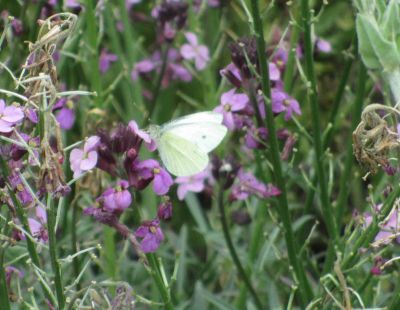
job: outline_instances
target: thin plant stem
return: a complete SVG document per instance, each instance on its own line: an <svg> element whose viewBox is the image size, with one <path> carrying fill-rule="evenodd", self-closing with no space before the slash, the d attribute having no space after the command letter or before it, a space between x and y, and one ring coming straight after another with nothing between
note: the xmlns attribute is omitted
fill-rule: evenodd
<svg viewBox="0 0 400 310"><path fill-rule="evenodd" d="M7 287L6 274L4 263L4 259L5 253L7 246L4 242L0 247L0 303L5 310L11 310L11 306L10 305L8 289ZM11 217L10 216L10 212L8 212L7 220L2 230L2 234L6 236L9 234L9 225L7 224Z"/></svg>
<svg viewBox="0 0 400 310"><path fill-rule="evenodd" d="M164 303L164 306L166 310L172 310L175 308L172 304L170 292L170 288L166 287L162 277L159 264L156 255L152 253L148 253L150 254L147 254L148 261L151 268L151 273L160 293L162 299Z"/></svg>
<svg viewBox="0 0 400 310"><path fill-rule="evenodd" d="M293 231L287 198L286 186L286 182L283 176L279 149L271 103L269 100L266 100L266 113L265 126L268 129L271 149L272 161L274 169L274 175L275 181L282 193L277 198L279 203L277 211L284 228L286 242L289 260L292 266L298 282L302 302L304 306L311 300L313 294L308 280L305 273L304 267L297 255L299 251ZM262 80L262 90L265 97L270 100L271 93L269 75L265 50L265 43L263 29L257 0L252 0L251 2L253 21L254 19L254 29L257 41L257 48Z"/></svg>
<svg viewBox="0 0 400 310"><path fill-rule="evenodd" d="M319 116L317 92L316 78L313 60L313 48L311 34L311 20L309 4L309 0L302 0L301 5L304 33L305 60L306 62L306 75L310 86L308 90L308 95L310 104L314 137L315 161L319 187L319 192L320 200L328 233L334 245L338 243L338 237L334 215L333 209L329 199L327 182L325 174L323 159L323 146L321 134L320 118ZM334 251L328 251L328 254L334 255ZM334 261L328 259L326 261Z"/></svg>
<svg viewBox="0 0 400 310"><path fill-rule="evenodd" d="M168 60L168 55L170 47L170 46L169 42L165 47L162 54L162 60L161 69L157 78L153 92L153 97L150 104L148 111L148 118L145 122L148 122L148 119L150 119L153 117L154 112L156 108L157 101L160 94L161 89L162 85L162 81L164 77L167 66Z"/></svg>
<svg viewBox="0 0 400 310"><path fill-rule="evenodd" d="M224 236L229 252L238 271L240 276L244 282L247 288L252 296L258 310L264 309L260 299L251 283L251 282L238 256L231 238L225 212L224 203L223 190L220 186L218 193L217 202Z"/></svg>
<svg viewBox="0 0 400 310"><path fill-rule="evenodd" d="M21 223L24 230L31 236L31 231L28 222L27 216L25 212L23 207L17 197L12 188L8 182L6 182L8 188L8 192L13 203L19 220ZM26 240L29 256L35 266L40 269L39 257L34 243L31 239L27 237ZM2 175L6 181L9 175L9 171L5 159L0 155L0 167L2 171ZM56 302L53 297L51 293L46 286L41 283L42 288L45 295L48 300L55 304Z"/></svg>
<svg viewBox="0 0 400 310"><path fill-rule="evenodd" d="M348 143L345 162L342 174L340 179L339 186L340 190L339 191L336 208L336 219L338 226L340 232L341 220L342 220L345 208L346 199L348 195L350 187L349 184L350 176L352 169L352 165L354 160L353 153L353 148L351 143ZM354 109L352 115L352 132L356 128L359 122L360 122L365 92L365 87L367 79L367 70L361 61L359 62L358 79L356 97L354 105Z"/></svg>
<svg viewBox="0 0 400 310"><path fill-rule="evenodd" d="M46 210L47 216L48 236L50 257L52 268L54 275L54 281L56 290L56 294L58 302L58 309L64 309L65 305L65 298L63 290L63 285L61 280L61 276L60 265L57 259L57 249L55 231L55 217L56 213L55 206L53 199L50 194L47 194L47 208Z"/></svg>
<svg viewBox="0 0 400 310"><path fill-rule="evenodd" d="M344 95L345 88L348 82L352 66L355 60L354 56L347 59L345 64L343 74L341 78L339 86L336 93L332 110L330 117L330 121L331 127L323 138L323 150L325 151L331 143L333 138L333 134L336 128L338 111L339 111L339 107ZM304 205L304 214L309 214L311 211L314 199L315 192L314 188L316 187L318 181L316 173L312 178L312 186L309 187L307 191L305 204ZM356 52L356 39L352 49L352 50ZM308 230L304 230L303 236L308 234ZM307 226L304 227L307 228Z"/></svg>
<svg viewBox="0 0 400 310"><path fill-rule="evenodd" d="M296 61L296 46L297 46L300 34L300 29L297 25L293 25L291 29L290 44L290 49L289 49L287 61L285 66L284 83L284 90L289 93L292 88L293 78L295 70Z"/></svg>

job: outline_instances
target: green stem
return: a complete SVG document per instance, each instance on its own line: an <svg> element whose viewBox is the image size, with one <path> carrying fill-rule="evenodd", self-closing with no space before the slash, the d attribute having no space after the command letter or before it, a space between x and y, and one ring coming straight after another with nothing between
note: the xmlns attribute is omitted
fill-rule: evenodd
<svg viewBox="0 0 400 310"><path fill-rule="evenodd" d="M349 193L350 186L349 182L352 169L352 165L354 160L353 153L353 148L351 143L348 143L345 162L339 185L339 192L337 201L336 212L336 219L338 226L339 233L340 231L341 221L343 217L344 212L347 198ZM354 105L354 109L352 115L352 132L356 128L359 122L360 122L365 92L365 87L367 79L367 70L361 61L359 63L357 90L356 93L356 97Z"/></svg>
<svg viewBox="0 0 400 310"><path fill-rule="evenodd" d="M220 186L218 193L217 201L218 207L220 214L220 218L222 226L224 237L229 250L231 256L240 276L244 282L249 291L253 298L256 305L257 309L261 310L264 309L262 305L261 301L252 285L250 280L238 256L231 238L227 221L225 212L223 194L223 190Z"/></svg>
<svg viewBox="0 0 400 310"><path fill-rule="evenodd" d="M342 269L347 269L353 266L355 259L360 256L358 254L359 249L364 247L368 247L369 243L373 240L379 231L380 230L379 223L383 220L389 215L393 208L393 204L395 200L399 197L400 193L400 187L398 183L396 187L393 190L385 201L378 215L374 217L372 222L358 238L355 243L353 248L350 252L348 256L343 260Z"/></svg>
<svg viewBox="0 0 400 310"><path fill-rule="evenodd" d="M290 216L286 190L286 181L283 177L280 155L274 120L271 103L268 99L266 102L266 116L265 125L268 130L272 156L272 164L274 168L274 173L275 181L282 193L277 197L279 204L277 211L284 227L285 237L288 253L289 260L294 270L299 285L299 289L303 305L306 305L312 298L313 293L305 273L304 267L297 256L299 249L295 240ZM262 79L262 90L266 98L270 99L271 93L268 68L265 50L265 43L263 29L257 0L251 0L252 10L252 15L254 22L254 28L257 41L257 49Z"/></svg>
<svg viewBox="0 0 400 310"><path fill-rule="evenodd" d="M47 208L46 210L47 216L48 236L50 257L52 268L54 275L54 279L56 291L56 294L58 302L58 309L64 309L65 305L65 298L63 290L63 287L61 279L61 274L59 262L57 260L57 250L55 230L55 218L56 214L55 205L51 196L47 193Z"/></svg>
<svg viewBox="0 0 400 310"><path fill-rule="evenodd" d="M72 250L74 254L78 252L77 228L78 216L77 217L78 212L78 208L75 202L74 202L72 206L72 219L71 226L72 224L71 234ZM81 271L80 264L80 260L78 256L75 256L73 260L73 266L74 274L76 279L78 278ZM79 291L81 288L79 281L76 286L76 289Z"/></svg>
<svg viewBox="0 0 400 310"><path fill-rule="evenodd" d="M159 265L159 263L156 256L152 253L149 253L145 256L147 256L150 267L152 268L151 273L159 291L162 299L163 300L165 309L169 310L173 310L175 308L172 304L170 293L170 291L168 287L166 287L162 277Z"/></svg>
<svg viewBox="0 0 400 310"><path fill-rule="evenodd" d="M284 89L286 92L290 92L292 88L293 79L295 68L296 53L296 49L300 35L300 29L298 26L294 25L291 29L290 46L289 53L288 51L288 56L285 68L284 81Z"/></svg>
<svg viewBox="0 0 400 310"><path fill-rule="evenodd" d="M6 280L6 275L4 265L4 258L5 250L4 248L0 248L0 302L2 306L2 309L6 310L10 310L11 308L9 301L9 297Z"/></svg>
<svg viewBox="0 0 400 310"><path fill-rule="evenodd" d="M9 183L7 181L8 192L15 208L18 218L22 225L22 226L27 233L31 236L31 231L28 222L27 216L25 212L23 207L18 199ZM33 264L38 268L40 268L39 258L34 242L28 237L26 237L27 248L28 250L29 256ZM9 172L7 164L4 158L0 155L0 166L2 170L2 174L5 180L8 180ZM53 297L50 291L48 291L47 287L41 283L42 288L45 295L48 300L54 304L57 304Z"/></svg>
<svg viewBox="0 0 400 310"><path fill-rule="evenodd" d="M4 263L4 258L7 244L3 243L4 244L0 244L0 303L5 310L11 310L11 308L9 300L9 296L6 279L6 273ZM10 219L10 212L8 212L7 221L3 227L2 232L3 235L8 236L9 234L9 225L7 225L7 224Z"/></svg>
<svg viewBox="0 0 400 310"><path fill-rule="evenodd" d="M337 124L337 117L339 109L340 104L343 98L344 93L350 74L353 63L357 53L353 53L356 55L353 57L348 57L345 64L343 74L338 88L336 93L332 110L330 117L330 121L331 127L323 138L323 150L325 151L332 141L333 137ZM312 178L312 186L309 187L307 191L305 204L304 205L304 214L306 215L311 213L314 199L315 191L314 189L317 185L318 179L315 173ZM309 230L308 225L305 225L303 231L301 240L304 240L308 234ZM354 43L352 50L355 52L357 50L356 45L356 37Z"/></svg>
<svg viewBox="0 0 400 310"><path fill-rule="evenodd" d="M148 111L148 117L150 120L153 116L154 112L156 108L157 101L159 96L162 84L162 82L167 67L168 61L168 54L170 46L169 42L165 47L162 54L162 63L160 72L157 78L153 92L153 97L150 104ZM146 123L149 120L145 120Z"/></svg>
<svg viewBox="0 0 400 310"><path fill-rule="evenodd" d="M306 74L310 87L308 94L310 104L314 136L314 145L316 158L315 162L319 187L320 200L329 236L332 240L333 244L338 244L338 236L332 206L329 200L328 190L323 161L323 147L321 134L321 130L317 98L317 94L316 77L314 69L313 56L313 48L311 34L311 21L310 10L308 0L301 0L301 6L303 19L304 37L305 56L306 66ZM327 253L331 253L334 254L334 250ZM329 261L333 261L328 259L327 259Z"/></svg>

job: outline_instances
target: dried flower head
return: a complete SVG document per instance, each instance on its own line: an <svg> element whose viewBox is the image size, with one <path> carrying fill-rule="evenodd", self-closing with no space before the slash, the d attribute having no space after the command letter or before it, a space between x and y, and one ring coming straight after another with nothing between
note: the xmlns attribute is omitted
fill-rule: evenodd
<svg viewBox="0 0 400 310"><path fill-rule="evenodd" d="M378 171L378 167L385 167L389 166L389 162L390 152L394 150L398 150L400 146L400 141L397 132L391 128L389 124L385 119L387 115L382 116L379 112L384 111L389 113L400 114L396 109L379 104L371 104L365 108L361 116L361 121L353 133L353 145L354 153L359 163L365 166L371 173L375 173Z"/></svg>

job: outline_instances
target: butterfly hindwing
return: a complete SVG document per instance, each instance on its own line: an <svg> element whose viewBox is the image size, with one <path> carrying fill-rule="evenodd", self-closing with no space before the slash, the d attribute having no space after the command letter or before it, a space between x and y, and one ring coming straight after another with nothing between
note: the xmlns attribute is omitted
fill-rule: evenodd
<svg viewBox="0 0 400 310"><path fill-rule="evenodd" d="M195 144L190 141L175 134L169 131L167 131L162 133L158 141L158 149L163 162L168 171L177 176L186 176L193 175L205 169L209 161L207 152L205 152Z"/></svg>

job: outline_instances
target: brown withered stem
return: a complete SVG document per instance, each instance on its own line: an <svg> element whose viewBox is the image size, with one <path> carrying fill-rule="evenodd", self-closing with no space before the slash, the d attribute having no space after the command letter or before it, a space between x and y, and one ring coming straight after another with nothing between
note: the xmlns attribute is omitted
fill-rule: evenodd
<svg viewBox="0 0 400 310"><path fill-rule="evenodd" d="M22 76L24 79L26 87L24 93L28 99L30 104L38 108L39 118L40 150L41 163L39 177L37 181L39 189L46 192L51 193L58 197L69 193L69 188L66 184L62 167L62 163L64 158L63 149L59 126L52 113L52 108L57 99L58 80L56 68L53 61L53 55L58 44L70 34L76 22L76 15L65 13L60 13L52 16L45 20L39 20L40 29L36 43L29 43L29 49L30 53L24 66Z"/></svg>
<svg viewBox="0 0 400 310"><path fill-rule="evenodd" d="M379 104L371 104L365 108L361 116L361 121L353 133L353 148L355 156L359 163L367 168L373 174L377 172L379 167L385 167L389 166L390 153L393 151L400 150L400 141L395 126L388 123L387 119L390 114L397 116L400 115L400 113L397 109Z"/></svg>

